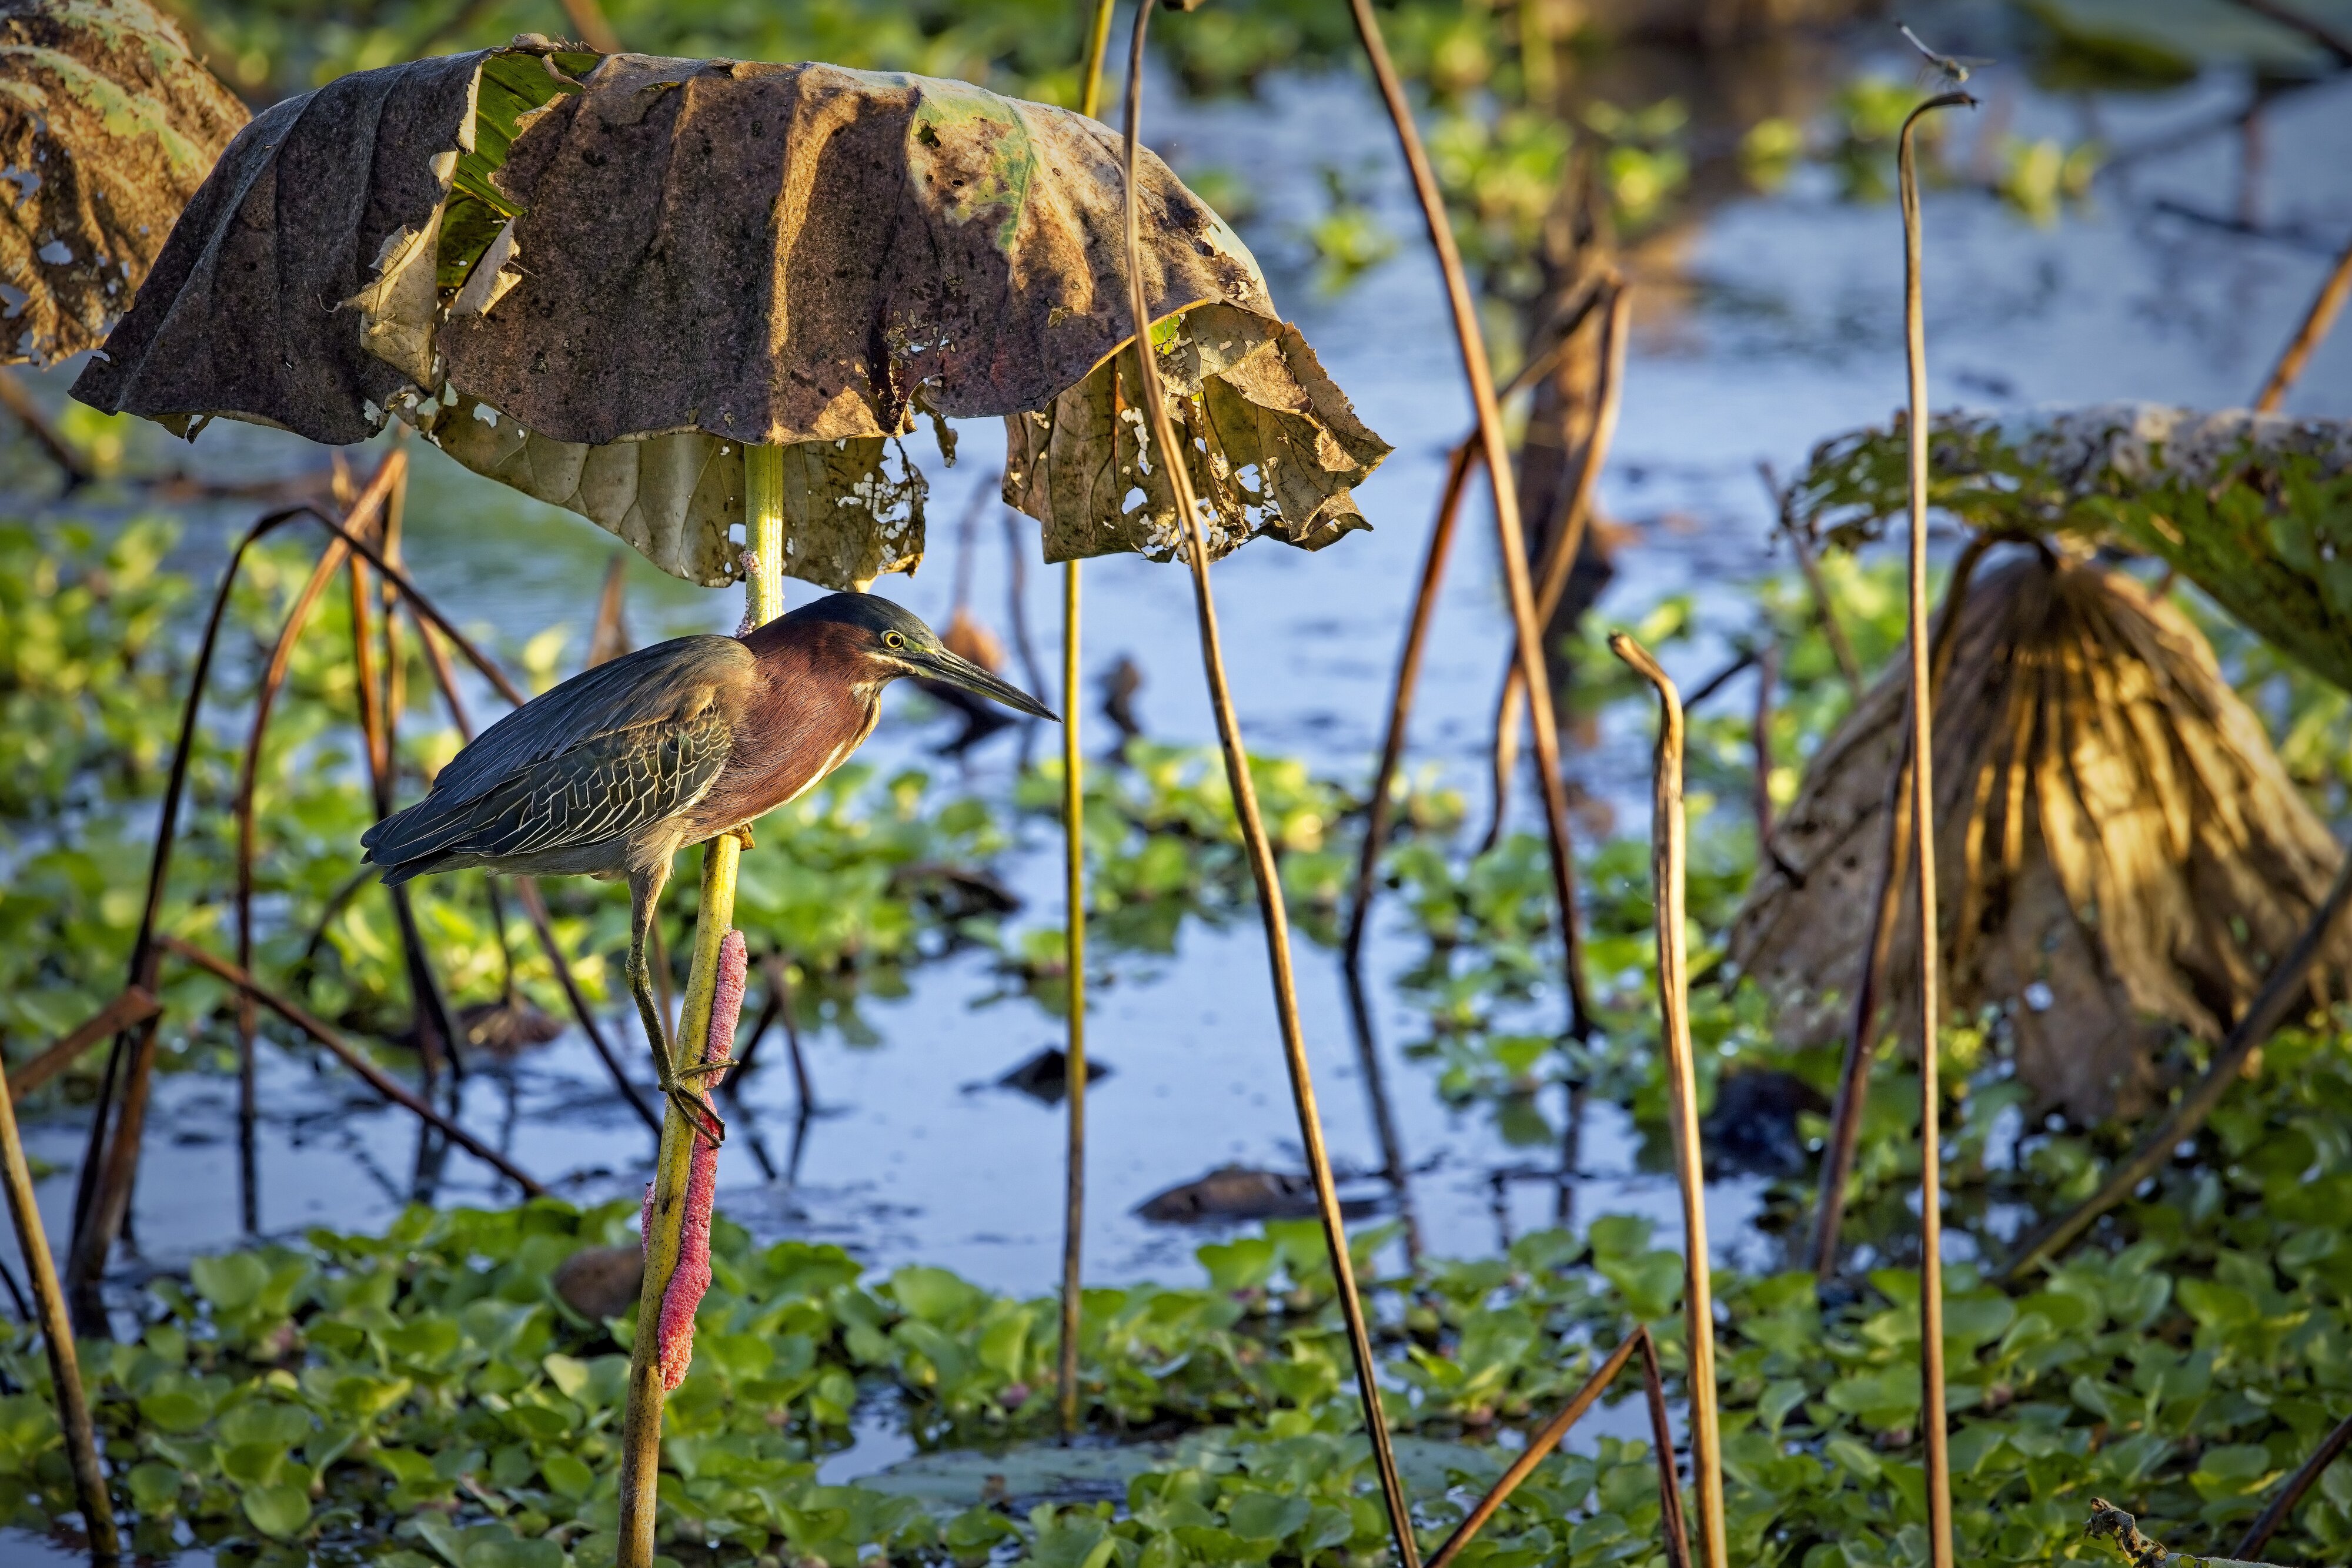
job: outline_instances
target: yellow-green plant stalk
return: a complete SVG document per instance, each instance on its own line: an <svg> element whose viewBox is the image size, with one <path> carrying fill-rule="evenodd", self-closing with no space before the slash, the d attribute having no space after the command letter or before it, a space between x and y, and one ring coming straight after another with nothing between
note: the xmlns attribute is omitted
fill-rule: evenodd
<svg viewBox="0 0 2352 1568"><path fill-rule="evenodd" d="M1063 810L1066 838L1066 1224L1057 1373L1059 1420L1066 1439L1076 1435L1081 1415L1078 1364L1085 1183L1086 1037L1086 907L1084 880L1083 808L1084 761L1080 745L1081 561L1075 559L1065 563L1063 602L1062 718ZM1097 116L1103 65L1116 0L1097 0L1090 26L1081 89L1080 112L1090 118Z"/></svg>
<svg viewBox="0 0 2352 1568"><path fill-rule="evenodd" d="M679 1262L697 1129L672 1099L667 1106L643 1239L645 1267L625 1399L622 1446L617 1568L653 1568L661 1435L665 1402L657 1332L663 1300ZM703 845L703 864L696 935L683 1011L677 1032L677 1050L700 1049L709 1031L722 945L731 927L741 843L733 834L722 834ZM782 614L782 511L781 448L753 444L745 448L747 534L753 558L747 585L749 624L761 625Z"/></svg>
<svg viewBox="0 0 2352 1568"><path fill-rule="evenodd" d="M119 1555L118 1538L106 1479L97 1453L93 1427L83 1389L70 1322L41 1218L5 1073L0 1071L0 1175L35 1298L39 1328L49 1359L58 1417L94 1557L110 1563Z"/></svg>

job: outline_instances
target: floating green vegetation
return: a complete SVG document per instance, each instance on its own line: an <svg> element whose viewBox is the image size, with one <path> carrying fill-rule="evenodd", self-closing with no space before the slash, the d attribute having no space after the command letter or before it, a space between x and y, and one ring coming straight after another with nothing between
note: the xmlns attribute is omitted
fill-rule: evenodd
<svg viewBox="0 0 2352 1568"><path fill-rule="evenodd" d="M852 1565L875 1550L902 1560L1149 1565L1343 1560L1378 1549L1382 1529L1318 1230L1305 1221L1201 1249L1198 1284L1089 1291L1080 1365L1088 1428L1109 1437L1198 1433L1129 1481L1122 1506L1013 1498L934 1512L898 1490L818 1483L814 1462L844 1446L859 1400L888 1394L925 1448L1042 1437L1054 1424L1055 1303L998 1295L932 1267L871 1274L838 1249L790 1242L761 1248L722 1220L691 1374L671 1404L661 1499L668 1548ZM205 1542L227 1562L325 1560L588 1568L607 1559L614 1509L607 1458L634 1314L595 1322L565 1306L549 1280L578 1248L627 1242L627 1208L539 1202L504 1212L412 1210L381 1238L332 1234L210 1260L150 1288L135 1339L84 1345L85 1371L143 1551ZM2102 1240L2012 1297L1956 1266L1948 1312L1959 1547L1970 1561L2021 1564L2082 1558L2084 1500L2111 1496L2190 1542L2224 1542L2326 1431L2352 1386L2352 1040L2333 1032L2285 1035L2185 1157ZM1822 1304L1811 1276L1719 1273L1732 1547L1742 1561L1823 1568L1919 1559L1916 1277L1885 1268ZM1508 1454L1496 1440L1547 1416L1632 1324L1645 1322L1679 1368L1679 1255L1650 1246L1646 1222L1616 1216L1520 1239L1507 1255L1380 1279L1373 1286L1391 1418L1403 1429L1451 1443L1454 1492L1421 1494L1432 1542ZM1655 1561L1655 1482L1640 1443L1606 1442L1597 1456L1548 1459L1477 1547L1480 1563ZM0 1516L35 1528L74 1509L40 1357L21 1330L1 1362L18 1392L0 1401ZM2325 1481L2298 1514L2289 1552L2326 1559L2352 1547L2352 1486ZM2097 1166L2088 1146L2053 1139L2027 1153L2015 1179L2058 1202Z"/></svg>

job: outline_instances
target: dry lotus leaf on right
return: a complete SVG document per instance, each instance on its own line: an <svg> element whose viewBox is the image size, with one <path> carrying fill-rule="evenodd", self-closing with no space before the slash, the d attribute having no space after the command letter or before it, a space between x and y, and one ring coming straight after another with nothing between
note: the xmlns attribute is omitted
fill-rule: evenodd
<svg viewBox="0 0 2352 1568"><path fill-rule="evenodd" d="M1979 576L1965 600L1951 667L1936 706L1934 778L1943 959L1951 1017L1996 1009L2013 1043L2016 1071L2038 1103L2083 1121L2139 1116L2161 1101L2167 1042L2177 1027L2210 1041L2241 1012L2324 896L2342 852L2273 753L2261 721L2222 678L2207 642L2183 614L2121 573L2040 550ZM1779 1003L1783 1033L1809 1043L1843 1038L1883 875L1888 786L1901 758L1907 686L1899 668L1884 675L1813 758L1734 925L1728 956ZM1895 935L1885 996L1889 1026L1916 1041L1916 921L1907 896ZM2322 995L2344 996L2352 934L2338 930L2314 977Z"/></svg>

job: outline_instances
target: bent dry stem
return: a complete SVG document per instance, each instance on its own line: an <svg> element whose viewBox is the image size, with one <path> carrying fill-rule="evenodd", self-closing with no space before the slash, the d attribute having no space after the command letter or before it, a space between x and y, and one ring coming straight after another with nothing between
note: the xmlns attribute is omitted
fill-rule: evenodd
<svg viewBox="0 0 2352 1568"><path fill-rule="evenodd" d="M1148 2L1137 5L1129 59L1124 137L1124 240L1135 354L1152 447L1161 457L1185 538L1184 554L1192 577L1205 675L1241 832L1255 883L1265 936L1276 1011L1294 1102L1349 1343L1370 1441L1400 1563L1403 1568L1420 1568L1418 1544L1381 1405L1377 1370L1315 1098L1297 1006L1284 897L1271 844L1265 829L1228 684L1209 576L1207 544L1188 465L1174 433L1150 340L1149 305L1144 290L1137 179L1137 154L1140 135L1143 54L1151 6Z"/></svg>
<svg viewBox="0 0 2352 1568"><path fill-rule="evenodd" d="M1575 894L1575 874L1553 697L1535 600L1510 453L1476 308L1439 188L1370 0L1349 0L1350 14L1398 139L1444 281L1465 379L1476 413L1480 447L1488 471L1501 559L1531 711L1550 865L1560 924L1564 987L1569 998L1569 1032L1580 1039L1591 1031L1581 936Z"/></svg>
<svg viewBox="0 0 2352 1568"><path fill-rule="evenodd" d="M680 1260L694 1146L701 1134L672 1096L666 1098L659 1148L643 1237L644 1274L627 1382L620 1458L617 1568L653 1568L661 1438L666 1398L656 1331L666 1293ZM698 921L678 1040L702 1042L709 1037L722 946L731 925L741 843L733 834L722 834L705 843ZM749 624L762 625L782 614L783 540L782 453L777 446L750 445L744 449L747 531L756 562L749 585Z"/></svg>
<svg viewBox="0 0 2352 1568"><path fill-rule="evenodd" d="M1620 632L1609 639L1612 653L1648 681L1656 692L1661 719L1654 768L1653 871L1658 990L1668 1079L1668 1100L1685 1230L1685 1296L1690 1364L1690 1435L1695 1484L1701 1518L1702 1563L1708 1568L1727 1568L1710 1272L1694 1058L1687 998L1686 830L1683 791L1685 716L1676 686L1652 655L1633 638Z"/></svg>
<svg viewBox="0 0 2352 1568"><path fill-rule="evenodd" d="M1944 1356L1941 1255L1940 1102L1937 1064L1939 928L1934 846L1932 726L1934 695L1928 648L1927 532L1929 430L1921 280L1921 238L1914 131L1919 120L1938 109L1976 103L1967 93L1948 92L1924 102L1906 119L1898 141L1898 170L1905 251L1905 304L1909 411L1906 432L1909 466L1908 633L1912 861L1916 895L1921 1090L1921 1358L1929 1568L1954 1568Z"/></svg>

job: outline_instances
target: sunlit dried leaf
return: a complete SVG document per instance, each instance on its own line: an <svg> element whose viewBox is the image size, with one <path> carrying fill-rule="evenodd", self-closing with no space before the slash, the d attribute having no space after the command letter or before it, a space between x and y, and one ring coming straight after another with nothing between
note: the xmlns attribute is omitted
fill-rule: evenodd
<svg viewBox="0 0 2352 1568"><path fill-rule="evenodd" d="M243 104L193 57L175 25L139 0L12 0L0 7L0 293L12 330L0 344L0 361L48 363L100 344L140 288L178 216L247 115Z"/></svg>
<svg viewBox="0 0 2352 1568"><path fill-rule="evenodd" d="M1366 526L1349 494L1391 449L1362 424L1294 327L1236 308L1211 304L1185 313L1153 333L1163 379L1195 488L1207 512L1201 521L1213 559L1263 533L1313 550ZM1150 449L1139 402L1137 361L1130 346L1039 411L1008 417L1004 500L1044 523L1045 558L1050 561L1126 551L1164 560L1179 556L1183 538L1171 487Z"/></svg>
<svg viewBox="0 0 2352 1568"><path fill-rule="evenodd" d="M2164 1081L2159 1052L2172 1026L2213 1040L2233 1020L2326 892L2340 851L2272 751L2260 721L2222 679L2208 645L2185 617L2120 574L2039 552L1979 577L1969 596L1935 725L1937 834L1946 983L1956 1013L1998 1009L2013 1043L2018 1074L2044 1104L2085 1120L2147 1111ZM1900 670L1885 674L1815 758L1734 927L1729 956L1782 1002L1782 1024L1794 1039L1826 1040L1843 1035L1882 874L1886 791L1907 717ZM1887 1017L1914 1035L1916 923L1906 894L1890 968ZM2339 996L2352 936L2338 935L2316 982Z"/></svg>
<svg viewBox="0 0 2352 1568"><path fill-rule="evenodd" d="M789 573L832 586L861 584L920 559L922 479L900 457L886 469L883 442L909 429L917 409L958 418L1056 409L1127 338L1119 139L1094 120L948 81L833 68L584 55L523 46L353 75L273 110L231 149L174 237L150 288L76 392L100 407L169 418L217 413L282 425L323 442L358 441L398 413L469 467L594 519L680 577L717 584L740 573L742 442L786 447ZM1315 547L1361 523L1347 492L1386 453L1274 309L1253 258L1223 222L1147 152L1141 165L1146 287L1156 317L1214 311L1216 344L1179 332L1197 471L1233 544L1258 531ZM1079 552L1173 546L1166 504L1093 531L1065 496L1048 528ZM1118 494L1087 492L1117 517Z"/></svg>

